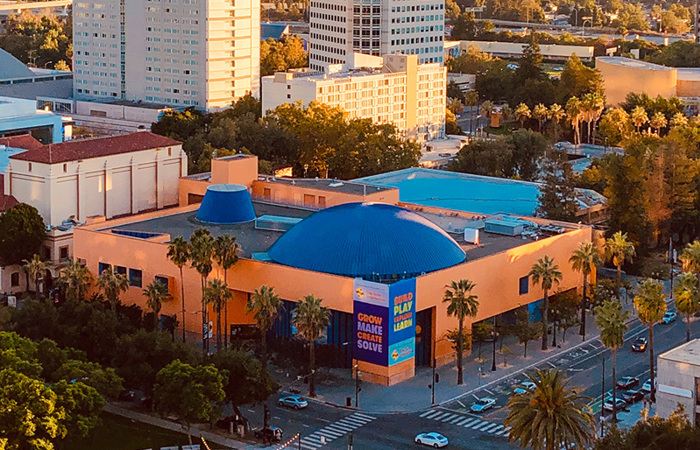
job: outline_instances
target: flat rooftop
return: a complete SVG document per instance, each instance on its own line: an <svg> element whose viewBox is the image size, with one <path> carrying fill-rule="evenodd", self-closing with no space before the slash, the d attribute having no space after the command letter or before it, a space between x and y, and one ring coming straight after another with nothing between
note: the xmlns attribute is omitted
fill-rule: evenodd
<svg viewBox="0 0 700 450"><path fill-rule="evenodd" d="M629 58L623 57L597 57L596 60L602 62L619 66L631 68L651 70L666 71L671 71L676 70L675 68Z"/></svg>
<svg viewBox="0 0 700 450"><path fill-rule="evenodd" d="M538 205L539 183L421 168L411 168L352 180L356 182L370 183L374 185L386 187L395 187L399 189L399 197L402 202L487 215L501 213L523 216L534 216ZM592 190L577 189L577 198L580 210L605 203L605 197Z"/></svg>
<svg viewBox="0 0 700 450"><path fill-rule="evenodd" d="M309 188L322 190L339 192L357 195L365 195L370 193L390 190L395 188L391 186L382 186L371 183L368 183L356 180L349 181L321 178L298 178L276 177L265 175L260 175L257 180L283 184L300 186L305 188Z"/></svg>
<svg viewBox="0 0 700 450"><path fill-rule="evenodd" d="M660 355L658 359L663 359L680 363L684 363L694 365L700 365L700 339L695 339L680 346L670 350Z"/></svg>

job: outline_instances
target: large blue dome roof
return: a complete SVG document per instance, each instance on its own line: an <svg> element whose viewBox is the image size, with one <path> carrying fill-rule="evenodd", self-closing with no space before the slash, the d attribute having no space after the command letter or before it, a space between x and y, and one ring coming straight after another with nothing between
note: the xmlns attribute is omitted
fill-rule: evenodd
<svg viewBox="0 0 700 450"><path fill-rule="evenodd" d="M429 220L409 210L392 205L376 203L349 203L322 210L303 220L277 240L267 253L274 262L294 267L345 276L379 280L388 280L419 275L459 264L465 260L465 253L449 235Z"/></svg>

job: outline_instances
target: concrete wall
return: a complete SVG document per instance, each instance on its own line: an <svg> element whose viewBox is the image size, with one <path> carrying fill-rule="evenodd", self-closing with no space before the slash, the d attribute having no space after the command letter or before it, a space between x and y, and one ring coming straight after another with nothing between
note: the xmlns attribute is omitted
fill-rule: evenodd
<svg viewBox="0 0 700 450"><path fill-rule="evenodd" d="M675 69L625 58L609 57L597 57L596 62L596 67L600 72L604 81L606 100L609 105L616 105L624 101L628 93L645 93L653 98L659 95L663 97L672 97L676 95L677 73Z"/></svg>
<svg viewBox="0 0 700 450"><path fill-rule="evenodd" d="M696 386L696 378L700 378L700 359L694 364L675 360L672 355L678 348L661 355L657 359L657 378L658 386L656 396L656 414L663 418L668 418L677 408L679 404L683 405L692 423L698 412ZM682 346L697 344L696 340ZM671 356L666 357L667 353Z"/></svg>

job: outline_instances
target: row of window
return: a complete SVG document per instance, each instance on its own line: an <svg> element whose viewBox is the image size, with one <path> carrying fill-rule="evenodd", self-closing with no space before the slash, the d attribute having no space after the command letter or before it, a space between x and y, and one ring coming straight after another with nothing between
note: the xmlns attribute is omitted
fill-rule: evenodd
<svg viewBox="0 0 700 450"><path fill-rule="evenodd" d="M118 266L114 265L114 271L115 273L127 276L130 286L139 288L143 288L143 272L139 269L129 268L122 266ZM99 262L98 271L100 275L106 270L112 270L112 265L107 263ZM168 277L160 276L155 276L154 281L162 283L167 289L169 286L169 282Z"/></svg>
<svg viewBox="0 0 700 450"><path fill-rule="evenodd" d="M313 2L310 2L310 7L313 8L327 9L331 10L340 11L346 12L346 6L344 5L332 4L327 3L315 2L311 1Z"/></svg>
<svg viewBox="0 0 700 450"><path fill-rule="evenodd" d="M339 16L322 13L312 12L310 14L311 19L326 20L326 21L341 22L345 23L346 21L346 17Z"/></svg>
<svg viewBox="0 0 700 450"><path fill-rule="evenodd" d="M415 6L400 6L402 7L397 6L391 8L391 12L410 12L417 11L440 10L444 10L444 4L442 3L440 4L436 4Z"/></svg>
<svg viewBox="0 0 700 450"><path fill-rule="evenodd" d="M339 44L346 44L346 40L343 38L336 37L332 36L328 36L324 34L311 33L311 39L317 39L331 42Z"/></svg>
<svg viewBox="0 0 700 450"><path fill-rule="evenodd" d="M347 54L345 50L337 47L332 47L324 45L319 45L314 43L310 43L310 49L329 53L333 53L343 55ZM329 62L331 61L327 61L325 62ZM337 61L340 62L342 61Z"/></svg>
<svg viewBox="0 0 700 450"><path fill-rule="evenodd" d="M320 24L313 22L310 23L310 28L317 28L321 30L339 33L345 34L346 32L346 28L333 25Z"/></svg>

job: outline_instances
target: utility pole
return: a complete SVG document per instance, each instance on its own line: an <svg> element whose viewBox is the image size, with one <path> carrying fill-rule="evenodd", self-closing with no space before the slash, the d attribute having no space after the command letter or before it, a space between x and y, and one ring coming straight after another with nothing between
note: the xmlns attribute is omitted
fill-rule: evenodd
<svg viewBox="0 0 700 450"><path fill-rule="evenodd" d="M604 406L605 400L605 359L603 356L602 365L602 379L601 402L601 437L604 436L604 424L605 410ZM615 408L615 399L612 400L613 408Z"/></svg>
<svg viewBox="0 0 700 450"><path fill-rule="evenodd" d="M436 368L436 359L437 358L433 357L432 371L431 394L431 405L435 405L435 388Z"/></svg>
<svg viewBox="0 0 700 450"><path fill-rule="evenodd" d="M359 366L357 363L354 365L355 371L355 407L359 409L359 396L360 386L359 386L361 373L359 370Z"/></svg>
<svg viewBox="0 0 700 450"><path fill-rule="evenodd" d="M496 330L496 316L494 316L493 319L493 330L492 334L493 338L493 349L492 354L493 358L491 371L496 371L496 341L497 337Z"/></svg>

